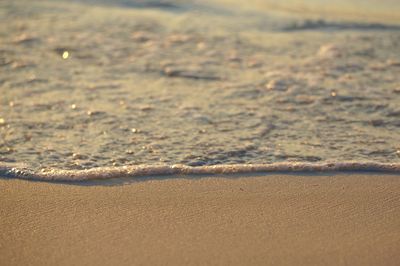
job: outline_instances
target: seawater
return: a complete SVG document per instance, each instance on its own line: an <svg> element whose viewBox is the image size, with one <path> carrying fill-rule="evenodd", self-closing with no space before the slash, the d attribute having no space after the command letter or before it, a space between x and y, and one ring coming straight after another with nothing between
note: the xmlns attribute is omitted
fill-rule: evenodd
<svg viewBox="0 0 400 266"><path fill-rule="evenodd" d="M103 1L20 1L0 2L0 175L48 179L85 179L84 175L94 177L146 174L239 172L301 169L318 170L357 170L398 169L400 157L400 6L396 1L340 1L328 4L324 1L288 1L281 5L273 1L250 1L245 5L239 0L199 1L151 1L147 0Z"/></svg>

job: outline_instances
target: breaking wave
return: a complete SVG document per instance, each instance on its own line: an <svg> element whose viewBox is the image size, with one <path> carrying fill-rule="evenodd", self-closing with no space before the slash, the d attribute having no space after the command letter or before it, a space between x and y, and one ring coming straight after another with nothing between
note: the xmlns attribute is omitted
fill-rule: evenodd
<svg viewBox="0 0 400 266"><path fill-rule="evenodd" d="M206 174L210 175L217 174L263 173L269 173L290 172L294 173L311 172L360 171L367 171L387 173L400 173L400 163L353 162L332 162L318 163L296 162L280 162L282 163L260 164L241 164L223 165L201 166L173 165L144 165L113 167L102 167L80 170L69 170L51 169L33 170L26 167L14 167L10 165L0 165L0 176L8 178L16 178L32 180L51 181L82 181L131 177L159 176L172 175L201 175Z"/></svg>

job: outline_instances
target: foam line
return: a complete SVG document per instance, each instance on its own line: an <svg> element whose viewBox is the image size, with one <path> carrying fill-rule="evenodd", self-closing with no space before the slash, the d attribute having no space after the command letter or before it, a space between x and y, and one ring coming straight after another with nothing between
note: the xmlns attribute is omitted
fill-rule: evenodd
<svg viewBox="0 0 400 266"><path fill-rule="evenodd" d="M131 177L164 175L217 174L259 173L284 172L321 172L344 171L366 171L400 173L400 163L355 162L332 162L318 163L296 162L278 162L280 163L260 164L241 164L225 165L197 166L195 167L183 165L143 165L115 167L101 167L82 170L63 170L59 169L41 170L34 170L27 167L13 167L10 165L0 165L0 176L10 178L16 178L33 180L52 181L82 181Z"/></svg>

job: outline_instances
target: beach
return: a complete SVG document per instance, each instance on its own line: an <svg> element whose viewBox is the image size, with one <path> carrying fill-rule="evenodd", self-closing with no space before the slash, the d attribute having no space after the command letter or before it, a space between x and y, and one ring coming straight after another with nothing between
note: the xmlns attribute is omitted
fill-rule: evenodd
<svg viewBox="0 0 400 266"><path fill-rule="evenodd" d="M298 174L217 175L128 178L99 181L64 183L35 182L15 179L0 179L0 249L1 265L218 265L397 265L400 260L400 176L394 174L352 173Z"/></svg>
<svg viewBox="0 0 400 266"><path fill-rule="evenodd" d="M400 1L394 0L288 0L281 3L273 0L25 0L4 0L0 5L0 266L29 265L400 265Z"/></svg>

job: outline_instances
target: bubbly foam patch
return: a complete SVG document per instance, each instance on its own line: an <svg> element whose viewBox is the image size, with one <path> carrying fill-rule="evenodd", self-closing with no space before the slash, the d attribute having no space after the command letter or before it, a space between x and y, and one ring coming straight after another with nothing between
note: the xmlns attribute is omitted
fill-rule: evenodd
<svg viewBox="0 0 400 266"><path fill-rule="evenodd" d="M26 167L13 167L9 165L0 165L0 176L11 178L48 181L82 181L131 177L135 177L175 175L224 174L255 173L292 172L321 172L344 171L368 171L381 172L400 173L400 163L394 163L356 162L334 162L318 163L296 162L281 162L283 163L259 164L239 164L225 165L197 166L195 167L183 165L143 165L115 167L101 167L82 170L69 170L53 169L33 170Z"/></svg>
<svg viewBox="0 0 400 266"><path fill-rule="evenodd" d="M77 1L1 1L0 24L0 176L42 180L83 180L115 178L129 176L295 171L362 170L397 171L400 160L400 52L400 16L393 14L394 0L366 0L358 6L359 0L336 0L343 4L328 5L322 0L307 1L289 0L280 5L271 0L217 0L213 1L149 0L81 0ZM10 165L5 162L23 162L27 165Z"/></svg>

